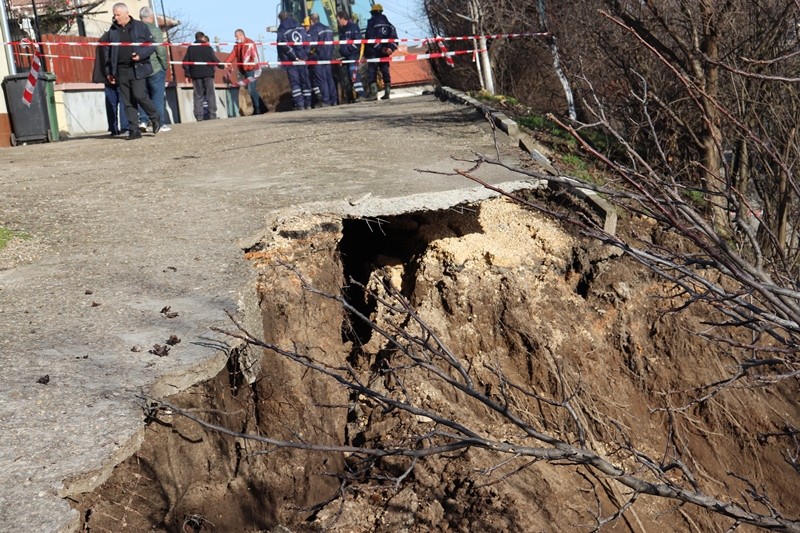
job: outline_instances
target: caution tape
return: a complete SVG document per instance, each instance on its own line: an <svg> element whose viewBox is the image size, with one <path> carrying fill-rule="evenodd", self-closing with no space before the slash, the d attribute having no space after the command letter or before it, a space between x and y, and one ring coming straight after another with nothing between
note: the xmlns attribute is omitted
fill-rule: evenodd
<svg viewBox="0 0 800 533"><path fill-rule="evenodd" d="M441 58L452 60L452 56L487 52L485 49L471 49L421 54L410 54L376 58L345 60L341 59L325 60L307 60L248 63L222 62L169 61L169 64L181 66L246 66L264 68L287 66L294 66L337 65L341 64L416 61ZM41 57L56 59L65 59L94 61L96 57L50 54L42 54ZM34 56L29 53L22 53L21 56Z"/></svg>
<svg viewBox="0 0 800 533"><path fill-rule="evenodd" d="M470 36L413 38L381 39L357 39L321 41L285 42L281 41L261 42L253 42L258 46L299 46L344 45L407 43L415 42L424 43L431 43L451 41L469 41L482 38L489 39L510 39L526 37L545 37L551 35L547 32L529 33L493 34ZM131 43L109 42L56 42L45 41L32 44L51 47L58 46L80 46L101 47L108 46L112 47L127 46L175 46L179 47L200 46L234 46L238 43L173 43L169 42L159 43L151 42ZM25 41L13 41L0 44L7 45L22 45Z"/></svg>
<svg viewBox="0 0 800 533"><path fill-rule="evenodd" d="M33 60L29 72L22 98L23 104L30 108L35 90L37 84L38 76L41 65L41 56L38 49L34 46ZM29 41L23 46L32 46L33 44Z"/></svg>

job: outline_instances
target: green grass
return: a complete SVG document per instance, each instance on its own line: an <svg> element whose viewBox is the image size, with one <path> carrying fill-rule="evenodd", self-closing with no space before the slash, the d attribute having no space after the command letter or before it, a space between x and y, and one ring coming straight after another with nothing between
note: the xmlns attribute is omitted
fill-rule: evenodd
<svg viewBox="0 0 800 533"><path fill-rule="evenodd" d="M29 235L23 232L9 229L2 226L0 226L0 250L4 248L8 243L10 241L15 237L24 239L28 239L31 237Z"/></svg>
<svg viewBox="0 0 800 533"><path fill-rule="evenodd" d="M474 92L470 93L472 97L483 101L490 102L497 102L512 106L515 106L519 104L519 101L515 98L510 96L502 95L493 95L484 90L482 91Z"/></svg>
<svg viewBox="0 0 800 533"><path fill-rule="evenodd" d="M588 183L602 185L605 180L592 171L588 163L579 154L583 153L579 148L579 143L570 133L545 115L533 113L523 105L514 111L526 113L515 116L515 120L519 125L532 131L543 133L548 136L544 142L551 144L560 155L561 162L572 169L574 176ZM579 131L581 138L595 150L612 158L624 156L624 152L614 138L601 129L584 128ZM492 95L484 91L470 93L475 98L490 103L497 102L516 107L519 103L515 98L502 95Z"/></svg>
<svg viewBox="0 0 800 533"><path fill-rule="evenodd" d="M703 192L697 189L687 189L683 191L684 196L686 197L698 207L703 208L707 205L707 202Z"/></svg>
<svg viewBox="0 0 800 533"><path fill-rule="evenodd" d="M589 164L577 154L566 154L561 157L561 163L572 169L573 176L586 183L592 183L601 184L597 178L591 173Z"/></svg>

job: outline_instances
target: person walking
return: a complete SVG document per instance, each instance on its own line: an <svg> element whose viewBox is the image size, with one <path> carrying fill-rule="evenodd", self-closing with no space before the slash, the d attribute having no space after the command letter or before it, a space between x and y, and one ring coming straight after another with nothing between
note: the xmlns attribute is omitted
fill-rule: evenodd
<svg viewBox="0 0 800 533"><path fill-rule="evenodd" d="M278 16L280 22L277 33L278 42L286 43L277 46L278 61L285 62L304 61L308 59L309 46L303 43L308 42L309 38L303 27L297 23L288 11L281 11ZM307 66L303 64L286 66L293 101L295 110L310 109L312 102L312 91Z"/></svg>
<svg viewBox="0 0 800 533"><path fill-rule="evenodd" d="M365 97L363 86L359 74L360 45L353 44L341 43L339 49L342 60L349 62L344 64L347 74L345 77L349 84L348 99L352 98L356 103L361 98ZM339 26L339 40L344 41L361 39L361 33L357 24L349 18L351 17L346 11L342 10L337 13L337 19Z"/></svg>
<svg viewBox="0 0 800 533"><path fill-rule="evenodd" d="M266 113L267 107L257 90L257 79L260 74L259 58L256 44L253 40L247 37L242 29L236 29L235 34L236 44L233 50L225 61L232 64L232 71L238 71L245 79L253 107L253 115L257 115Z"/></svg>
<svg viewBox="0 0 800 533"><path fill-rule="evenodd" d="M109 133L112 137L120 135L129 131L129 126L119 88L118 84L113 84L109 82L105 74L105 66L110 49L110 46L98 46L97 49L92 78L93 83L104 83L105 107ZM101 43L109 43L109 33L107 30L97 41Z"/></svg>
<svg viewBox="0 0 800 533"><path fill-rule="evenodd" d="M224 68L220 63L213 49L209 44L209 39L203 32L199 31L195 33L195 46L189 46L184 59L184 73L193 86L193 113L196 120L201 121L205 119L204 105L207 105L209 120L217 119L217 105L215 93L215 66L220 69ZM191 63L207 63L205 64L189 64Z"/></svg>
<svg viewBox="0 0 800 533"><path fill-rule="evenodd" d="M313 69L313 80L312 84L321 101L320 107L337 105L338 101L337 91L332 72L331 64L316 64ZM333 42L333 32L331 28L321 23L319 14L313 13L308 17L311 23L309 34L310 41L325 42ZM329 61L333 59L334 51L334 44L317 44L311 48L310 59L321 61Z"/></svg>
<svg viewBox="0 0 800 533"><path fill-rule="evenodd" d="M157 44L154 52L150 57L150 61L153 68L153 73L145 79L148 95L158 111L161 124L161 132L170 131L170 127L166 124L165 91L165 85L168 66L168 60L166 47L162 45L165 41L163 33L156 23L155 13L150 7L144 6L139 11L140 20L148 26L153 37L153 42ZM139 113L139 123L141 131L147 131L146 113L140 108Z"/></svg>
<svg viewBox="0 0 800 533"><path fill-rule="evenodd" d="M397 39L397 33L395 28L383 13L382 4L374 4L371 9L371 16L368 21L365 35L366 39ZM390 63L383 61L369 61L367 65L367 81L371 89L370 100L377 100L378 96L377 73L380 71L384 86L384 94L381 99L386 100L390 98L391 85L390 68ZM365 54L368 59L380 59L390 57L397 48L396 42L389 43L371 43L366 45Z"/></svg>
<svg viewBox="0 0 800 533"><path fill-rule="evenodd" d="M124 44L120 46L112 46L106 60L105 73L107 81L112 85L118 84L125 108L126 115L131 128L126 140L138 139L142 137L141 131L132 126L138 123L138 105L142 106L151 122L153 134L158 133L162 127L157 110L147 94L146 79L152 72L152 65L149 59L154 52L154 46ZM153 43L153 37L147 25L132 18L126 3L115 3L112 9L114 22L109 31L109 39L111 43Z"/></svg>

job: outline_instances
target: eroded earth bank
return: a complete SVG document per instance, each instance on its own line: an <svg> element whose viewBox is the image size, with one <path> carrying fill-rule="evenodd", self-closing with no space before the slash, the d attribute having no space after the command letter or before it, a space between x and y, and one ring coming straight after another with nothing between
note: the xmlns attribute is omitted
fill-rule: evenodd
<svg viewBox="0 0 800 533"><path fill-rule="evenodd" d="M248 332L285 352L287 356L231 338L228 367L215 378L167 400L173 408L151 410L143 446L96 491L75 500L85 531L564 531L591 531L631 499L631 490L595 470L563 460L544 461L522 450L551 448L531 435L529 428L567 444L591 450L634 475L655 480L644 457L675 466L667 480L727 501L761 493L789 517L800 514L799 488L789 462L794 444L780 432L797 414L789 383L729 388L700 403L691 403L710 389L693 389L731 375L733 348L701 339L708 311L695 306L673 313L683 302L673 288L614 249L583 239L549 218L500 198L455 210L413 213L370 220L303 215L277 218L267 238L243 252L258 273L263 330ZM623 513L603 526L606 531L724 531L735 521L673 500L643 495ZM416 451L463 442L468 433L476 447L455 447L429 457L392 454L373 460L350 449L331 451L292 449L204 428L175 409L235 432L313 446ZM644 220L623 220L620 230L654 240L670 238ZM766 505L749 496L753 510L769 513ZM350 380L355 392L326 374ZM413 406L409 412L390 402ZM231 322L231 332L244 336ZM373 329L358 317L370 318Z"/></svg>

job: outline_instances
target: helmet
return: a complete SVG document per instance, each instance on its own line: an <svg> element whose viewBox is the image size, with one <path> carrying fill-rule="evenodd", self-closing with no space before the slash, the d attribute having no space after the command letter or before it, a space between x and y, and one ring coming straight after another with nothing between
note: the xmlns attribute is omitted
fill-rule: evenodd
<svg viewBox="0 0 800 533"><path fill-rule="evenodd" d="M304 26L309 26L311 25L309 17L305 17L302 24Z"/></svg>
<svg viewBox="0 0 800 533"><path fill-rule="evenodd" d="M383 10L383 8L381 4L374 4L371 9L372 12L382 12Z"/></svg>

